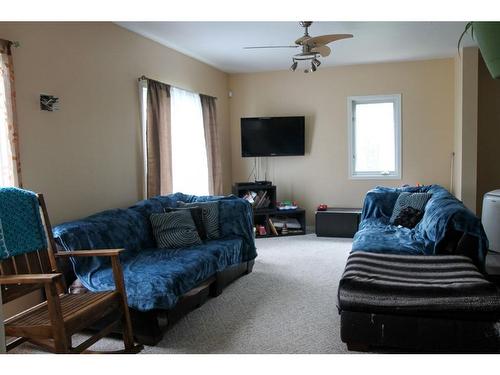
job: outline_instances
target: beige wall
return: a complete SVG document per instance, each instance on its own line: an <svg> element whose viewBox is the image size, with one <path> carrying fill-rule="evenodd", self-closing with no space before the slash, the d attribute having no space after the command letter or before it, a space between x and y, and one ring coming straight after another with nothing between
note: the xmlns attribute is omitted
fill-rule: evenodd
<svg viewBox="0 0 500 375"><path fill-rule="evenodd" d="M111 23L0 23L0 37L20 42L21 47L14 50L14 57L22 170L25 188L44 193L53 223L81 217L104 209L127 206L142 198L142 167L137 79L142 74L176 86L218 97L217 101L223 158L224 185L226 192L230 192L231 172L227 88L227 74ZM51 94L60 97L60 110L52 113L39 111L39 93Z"/></svg>
<svg viewBox="0 0 500 375"><path fill-rule="evenodd" d="M462 136L462 77L463 61L462 54L457 55L454 60L455 85L454 90L455 109L454 114L454 129L453 166L452 189L453 194L460 200L462 196L462 145L463 141Z"/></svg>
<svg viewBox="0 0 500 375"><path fill-rule="evenodd" d="M478 51L477 47L468 47L463 49L455 58L455 110L453 150L455 154L454 160L453 177L453 192L471 211L476 212L477 182L478 140L478 124L477 120L478 112Z"/></svg>
<svg viewBox="0 0 500 375"><path fill-rule="evenodd" d="M480 54L479 55L478 78L478 137L477 164L477 210L479 215L481 212L483 196L486 192L500 188L500 163L496 162L499 152L500 130L500 81L492 78Z"/></svg>
<svg viewBox="0 0 500 375"><path fill-rule="evenodd" d="M461 98L462 102L460 107L461 137L462 141L461 148L461 169L460 173L461 183L461 198L464 204L472 211L476 212L477 159L478 141L477 137L478 127L477 123L478 107L478 49L474 47L463 48L461 55L462 60L461 67Z"/></svg>
<svg viewBox="0 0 500 375"><path fill-rule="evenodd" d="M440 59L436 60L326 68L322 67L312 74L284 71L262 73L230 75L229 86L233 93L230 103L230 112L232 151L232 171L233 181L247 181L254 159L241 157L240 134L240 117L306 115L306 155L302 157L281 157L269 158L269 179L277 185L279 199L293 198L308 210L309 224L313 224L313 211L320 202L335 206L361 207L366 191L377 185L397 186L403 183L440 184L449 188L451 179L451 155L453 150L454 128L454 59ZM349 95L402 94L402 180L349 180L348 175L347 125L346 100Z"/></svg>

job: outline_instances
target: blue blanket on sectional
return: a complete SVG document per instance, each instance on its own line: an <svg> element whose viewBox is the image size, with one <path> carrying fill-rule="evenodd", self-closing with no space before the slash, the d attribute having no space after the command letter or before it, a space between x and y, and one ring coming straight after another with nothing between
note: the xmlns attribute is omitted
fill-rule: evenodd
<svg viewBox="0 0 500 375"><path fill-rule="evenodd" d="M175 306L179 297L209 277L231 265L253 260L257 255L253 236L252 209L248 202L234 196L224 197L199 197L177 193L167 196L161 196L142 201L127 209L115 209L102 212L83 219L62 224L54 228L54 236L59 245L68 251L73 250L115 248L126 248L120 257L123 268L129 306L142 311L157 309L169 309ZM177 207L177 201L189 202L202 202L211 200L219 200L219 221L221 236L218 240L209 241L201 245L183 249L157 249L149 219L150 214L163 212L166 207ZM104 257L92 257L90 258L72 258L73 267L76 274L85 287L92 291L102 291L114 289L113 277L109 259Z"/></svg>
<svg viewBox="0 0 500 375"><path fill-rule="evenodd" d="M480 264L484 264L488 243L481 221L457 199L445 189L437 184L428 186L397 188L378 187L368 192L365 199L358 232L354 235L353 251L360 251L407 254L434 254L450 229L465 233L477 238L479 244L477 258ZM425 208L424 216L415 228L411 229L390 225L389 221L396 201L402 191L411 192L426 192L432 194Z"/></svg>

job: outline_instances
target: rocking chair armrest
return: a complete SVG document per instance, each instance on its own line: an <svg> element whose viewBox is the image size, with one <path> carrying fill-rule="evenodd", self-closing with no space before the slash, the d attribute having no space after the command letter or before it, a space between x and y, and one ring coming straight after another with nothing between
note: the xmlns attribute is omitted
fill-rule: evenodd
<svg viewBox="0 0 500 375"><path fill-rule="evenodd" d="M66 251L56 252L55 255L57 257L77 257L100 256L109 256L111 259L111 263L113 272L113 276L115 283L115 289L121 293L125 305L127 305L126 300L126 294L123 273L122 267L120 263L119 254L126 250L122 248L120 249L104 249L88 250Z"/></svg>
<svg viewBox="0 0 500 375"><path fill-rule="evenodd" d="M88 250L66 251L60 251L55 253L55 257L79 257L102 256L117 256L126 249L104 249Z"/></svg>
<svg viewBox="0 0 500 375"><path fill-rule="evenodd" d="M0 285L7 285L28 284L44 284L51 283L58 278L63 276L61 273L52 273L48 274L24 274L12 275L0 276Z"/></svg>

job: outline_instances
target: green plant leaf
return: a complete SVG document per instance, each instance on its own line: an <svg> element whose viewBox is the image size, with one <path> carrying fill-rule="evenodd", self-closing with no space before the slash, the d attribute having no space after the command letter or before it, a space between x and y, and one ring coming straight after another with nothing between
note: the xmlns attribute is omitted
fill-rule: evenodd
<svg viewBox="0 0 500 375"><path fill-rule="evenodd" d="M463 38L470 28L471 32L471 36L474 37L473 32L473 22L468 22L465 27L465 28L460 37L458 41L457 48L459 54L460 56L460 48Z"/></svg>

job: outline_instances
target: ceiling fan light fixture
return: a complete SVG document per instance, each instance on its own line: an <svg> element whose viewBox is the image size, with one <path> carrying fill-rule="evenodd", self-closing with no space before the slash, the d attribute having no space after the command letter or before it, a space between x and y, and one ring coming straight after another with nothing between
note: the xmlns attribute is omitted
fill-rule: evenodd
<svg viewBox="0 0 500 375"><path fill-rule="evenodd" d="M301 65L300 70L304 62L305 66L304 73L315 72L321 64L320 57L324 58L329 56L331 52L331 48L326 45L343 39L352 38L353 34L328 34L311 37L308 31L313 22L311 21L301 21L300 26L305 29L303 36L295 40L295 45L275 45L242 47L246 49L258 49L281 48L300 48L301 52L292 56L292 64L289 69L293 72L297 70L299 64ZM310 66L306 65L310 62Z"/></svg>

